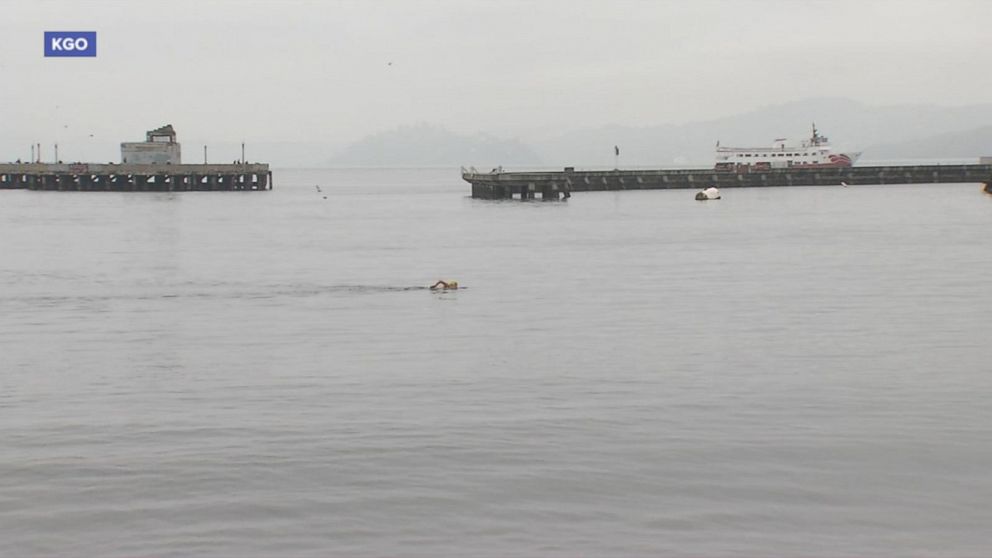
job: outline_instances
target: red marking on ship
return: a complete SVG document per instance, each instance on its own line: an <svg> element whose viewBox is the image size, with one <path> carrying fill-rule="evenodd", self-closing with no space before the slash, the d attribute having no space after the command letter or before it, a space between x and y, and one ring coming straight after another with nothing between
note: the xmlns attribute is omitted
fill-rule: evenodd
<svg viewBox="0 0 992 558"><path fill-rule="evenodd" d="M829 157L830 162L836 166L840 166L845 167L853 165L851 159L847 154L830 154Z"/></svg>

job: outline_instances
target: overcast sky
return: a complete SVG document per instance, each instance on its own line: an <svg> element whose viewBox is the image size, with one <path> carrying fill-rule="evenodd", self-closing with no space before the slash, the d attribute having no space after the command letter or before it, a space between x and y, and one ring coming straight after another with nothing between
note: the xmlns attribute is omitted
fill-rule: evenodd
<svg viewBox="0 0 992 558"><path fill-rule="evenodd" d="M145 129L172 122L182 138L217 141L315 141L342 144L401 125L427 121L460 132L484 131L507 137L533 137L552 130L610 124L646 125L708 119L776 103L818 96L840 96L878 105L914 103L953 105L987 102L992 98L992 40L988 33L992 1L795 1L749 0L609 2L415 1L138 1L36 1L4 2L0 24L1 147L6 151L35 141L86 144L115 154L120 141L141 140ZM99 55L94 59L54 59L41 56L45 30L97 30Z"/></svg>

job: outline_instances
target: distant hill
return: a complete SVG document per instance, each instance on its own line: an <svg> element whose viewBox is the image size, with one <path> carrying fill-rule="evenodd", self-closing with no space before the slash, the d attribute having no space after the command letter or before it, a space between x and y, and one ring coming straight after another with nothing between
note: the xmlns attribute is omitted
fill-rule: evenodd
<svg viewBox="0 0 992 558"><path fill-rule="evenodd" d="M954 107L931 105L874 106L843 98L815 98L759 108L745 113L700 122L635 126L616 125L573 129L523 140L497 138L488 134L462 135L428 123L402 127L369 136L338 150L332 157L321 162L333 166L379 167L421 166L532 167L561 167L565 166L613 168L615 146L620 146L620 167L711 165L716 141L724 145L755 146L770 145L775 138L785 137L796 140L809 137L811 123L815 121L821 133L829 137L835 149L865 151L862 160L969 158L992 154L992 103ZM297 146L297 153L317 153L321 151Z"/></svg>
<svg viewBox="0 0 992 558"><path fill-rule="evenodd" d="M992 126L985 126L962 131L946 133L909 141L885 143L870 146L865 150L863 158L876 160L893 159L932 159L975 158L985 156L992 156Z"/></svg>
<svg viewBox="0 0 992 558"><path fill-rule="evenodd" d="M389 166L396 167L409 166L413 167L474 165L479 167L509 164L531 166L540 164L540 158L531 148L516 140L501 139L485 134L469 136L453 133L443 128L426 124L406 126L369 136L340 150L327 162L333 166L378 167Z"/></svg>
<svg viewBox="0 0 992 558"><path fill-rule="evenodd" d="M786 137L796 139L809 137L811 123L815 121L821 133L829 137L836 149L867 150L871 146L892 145L885 157L911 157L928 153L924 146L936 135L975 129L976 125L992 126L992 104L951 107L931 105L873 106L847 99L817 98L760 108L750 112L712 120L677 125L611 126L564 131L558 135L535 142L535 149L545 163L551 166L613 166L614 144L621 149L620 166L702 164L712 164L714 144L718 139L724 145L757 146L770 145L775 138ZM946 157L971 156L948 147ZM901 153L898 143L920 141L919 146L903 145L907 152ZM955 144L956 148L964 148L963 144Z"/></svg>

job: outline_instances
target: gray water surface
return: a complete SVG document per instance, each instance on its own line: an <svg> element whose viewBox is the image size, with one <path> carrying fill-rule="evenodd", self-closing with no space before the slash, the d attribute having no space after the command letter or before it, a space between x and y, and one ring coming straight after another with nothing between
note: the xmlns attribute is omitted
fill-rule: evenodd
<svg viewBox="0 0 992 558"><path fill-rule="evenodd" d="M720 202L694 202L690 190L577 193L566 203L472 201L456 172L445 170L344 171L276 171L276 190L264 193L80 193L0 191L0 556L985 556L992 552L992 295L992 200L976 184L727 190ZM422 288L440 278L457 279L466 290L437 293Z"/></svg>

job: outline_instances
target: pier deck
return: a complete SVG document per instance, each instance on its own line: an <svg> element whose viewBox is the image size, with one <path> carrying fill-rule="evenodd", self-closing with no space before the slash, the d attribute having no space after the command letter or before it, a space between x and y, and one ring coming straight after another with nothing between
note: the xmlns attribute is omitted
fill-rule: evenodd
<svg viewBox="0 0 992 558"><path fill-rule="evenodd" d="M262 191L272 189L272 175L268 164L106 164L82 163L67 164L41 163L0 163L0 189L60 190L65 191Z"/></svg>
<svg viewBox="0 0 992 558"><path fill-rule="evenodd" d="M539 192L542 199L558 199L559 195L572 192L623 190L669 189L702 189L712 186L719 188L750 187L829 186L839 185L843 182L849 185L939 183L992 183L992 164L965 164L961 165L859 166L854 167L775 169L743 173L733 172L719 172L712 169L660 169L576 171L570 168L559 171L482 173L463 169L462 178L471 184L472 198L489 199L534 199Z"/></svg>

